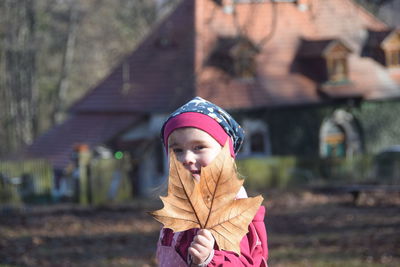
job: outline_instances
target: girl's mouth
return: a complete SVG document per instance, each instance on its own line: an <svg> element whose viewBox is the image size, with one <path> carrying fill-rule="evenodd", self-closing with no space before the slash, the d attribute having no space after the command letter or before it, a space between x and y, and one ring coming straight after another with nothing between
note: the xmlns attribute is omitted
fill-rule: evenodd
<svg viewBox="0 0 400 267"><path fill-rule="evenodd" d="M196 170L194 171L190 171L194 179L198 182L200 181L200 176L201 178L200 171L201 170Z"/></svg>

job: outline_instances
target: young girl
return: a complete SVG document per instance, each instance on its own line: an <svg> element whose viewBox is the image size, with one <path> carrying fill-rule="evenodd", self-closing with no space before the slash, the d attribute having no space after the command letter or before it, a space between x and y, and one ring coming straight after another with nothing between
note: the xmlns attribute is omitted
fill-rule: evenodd
<svg viewBox="0 0 400 267"><path fill-rule="evenodd" d="M182 163L184 167L192 173L194 179L199 180L202 167L207 166L218 155L226 141L229 140L231 155L234 159L243 141L244 134L242 129L232 117L218 106L199 97L196 97L171 114L162 127L161 136L167 152L171 150L175 153L177 160ZM230 251L219 250L210 231L203 229L192 229L182 232L173 233L171 229L163 228L160 233L160 237L157 248L157 258L160 266L196 266L267 266L266 262L268 257L267 236L264 221L265 208L261 206L248 228L249 232L244 236L240 243L240 255ZM236 198L247 198L246 190L242 187L237 194Z"/></svg>

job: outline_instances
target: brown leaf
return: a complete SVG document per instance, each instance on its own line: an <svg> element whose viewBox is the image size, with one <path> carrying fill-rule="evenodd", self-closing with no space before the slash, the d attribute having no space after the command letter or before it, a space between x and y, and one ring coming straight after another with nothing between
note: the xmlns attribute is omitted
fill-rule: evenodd
<svg viewBox="0 0 400 267"><path fill-rule="evenodd" d="M240 254L240 249L239 245L242 238L248 231L248 226L256 213L263 199L260 195L254 198L240 199L236 200L235 197L244 182L237 177L234 161L230 155L229 145L225 145L220 153L209 166L202 168L201 173L200 182L196 182L189 171L187 171L181 163L177 161L175 155L171 151L170 167L170 171L167 197L160 197L164 204L164 208L152 213L155 219L164 224L164 227L172 229L174 232L187 230L193 228L204 228L211 231L220 249L232 251Z"/></svg>

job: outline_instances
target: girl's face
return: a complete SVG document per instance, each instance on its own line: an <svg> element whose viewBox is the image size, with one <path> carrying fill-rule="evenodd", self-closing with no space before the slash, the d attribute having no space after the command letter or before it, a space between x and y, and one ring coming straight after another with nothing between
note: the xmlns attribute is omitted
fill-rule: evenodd
<svg viewBox="0 0 400 267"><path fill-rule="evenodd" d="M199 182L201 168L206 166L212 162L222 149L220 144L211 136L207 133L196 128L180 128L173 131L170 135L168 139L169 148L175 153L177 160L181 162L186 169L190 171L195 179Z"/></svg>

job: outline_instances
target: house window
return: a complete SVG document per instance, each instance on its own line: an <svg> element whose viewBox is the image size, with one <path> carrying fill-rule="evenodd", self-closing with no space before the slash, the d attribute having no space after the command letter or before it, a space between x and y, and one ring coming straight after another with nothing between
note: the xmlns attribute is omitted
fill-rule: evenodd
<svg viewBox="0 0 400 267"><path fill-rule="evenodd" d="M390 50L386 51L386 58L387 66L390 67L400 67L400 49L396 49L394 50Z"/></svg>
<svg viewBox="0 0 400 267"><path fill-rule="evenodd" d="M265 135L261 130L260 132L256 132L251 134L250 137L250 152L253 153L265 153Z"/></svg>
<svg viewBox="0 0 400 267"><path fill-rule="evenodd" d="M254 156L261 155L263 156L271 154L271 148L269 139L269 135L268 128L264 121L260 120L255 120L247 119L243 121L243 127L246 133L247 138L246 138L240 153L239 156Z"/></svg>
<svg viewBox="0 0 400 267"><path fill-rule="evenodd" d="M328 58L328 69L329 81L333 82L337 82L344 81L348 79L348 74L347 59L344 57L339 57L337 58Z"/></svg>
<svg viewBox="0 0 400 267"><path fill-rule="evenodd" d="M353 51L339 39L320 39L312 40L302 39L296 55L296 60L298 60L298 70L303 74L318 83L329 84L333 85L348 82L349 78L349 72L348 57Z"/></svg>
<svg viewBox="0 0 400 267"><path fill-rule="evenodd" d="M235 73L237 77L244 78L252 78L254 77L256 72L256 68L254 60L253 55L244 49L240 51L235 61Z"/></svg>
<svg viewBox="0 0 400 267"><path fill-rule="evenodd" d="M255 56L259 53L258 49L251 41L244 37L222 37L218 39L218 40L214 49L210 55L210 57L208 61L208 65L216 67L225 72L233 77L238 78L254 78L256 75L256 65Z"/></svg>

